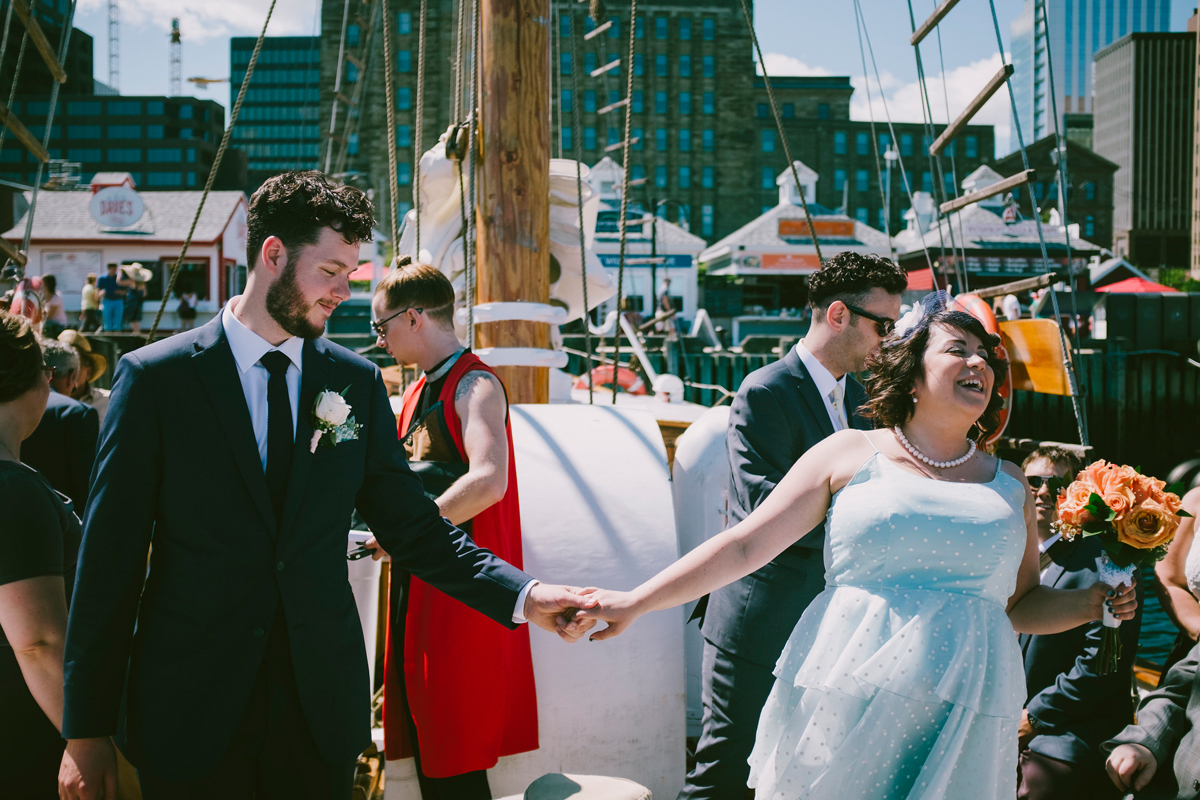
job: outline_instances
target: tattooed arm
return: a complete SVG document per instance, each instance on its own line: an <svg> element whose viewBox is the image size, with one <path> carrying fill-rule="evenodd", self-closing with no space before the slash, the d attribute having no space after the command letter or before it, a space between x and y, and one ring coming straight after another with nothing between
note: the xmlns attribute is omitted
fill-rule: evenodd
<svg viewBox="0 0 1200 800"><path fill-rule="evenodd" d="M502 499L507 489L508 463L508 443L506 431L507 402L503 388L498 379L486 372L474 371L462 376L455 393L454 406L462 424L463 438L469 471L436 500L442 514L459 526Z"/></svg>

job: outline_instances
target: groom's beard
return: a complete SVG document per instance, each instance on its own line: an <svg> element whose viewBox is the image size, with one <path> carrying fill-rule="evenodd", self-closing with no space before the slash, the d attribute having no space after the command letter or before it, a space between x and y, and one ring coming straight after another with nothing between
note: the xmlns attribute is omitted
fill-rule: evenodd
<svg viewBox="0 0 1200 800"><path fill-rule="evenodd" d="M294 263L289 261L280 277L268 289L266 297L266 307L269 314L288 334L306 339L319 338L324 332L324 324L318 325L311 322L308 316L314 306L307 305L297 284Z"/></svg>

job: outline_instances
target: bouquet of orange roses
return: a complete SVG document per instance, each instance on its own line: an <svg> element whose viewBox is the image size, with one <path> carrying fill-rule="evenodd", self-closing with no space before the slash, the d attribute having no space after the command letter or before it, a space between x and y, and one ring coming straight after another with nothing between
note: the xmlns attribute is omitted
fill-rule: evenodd
<svg viewBox="0 0 1200 800"><path fill-rule="evenodd" d="M1114 587L1120 584L1131 585L1134 570L1151 568L1166 555L1167 546L1174 537L1181 517L1191 517L1181 506L1182 483L1167 487L1164 481L1140 473L1132 467L1115 465L1099 460L1080 472L1074 481L1058 492L1057 519L1052 525L1067 541L1079 536L1100 536L1103 549L1098 566L1099 581ZM1098 656L1098 671L1102 676L1116 671L1120 654L1119 620L1105 607L1103 620L1104 630Z"/></svg>

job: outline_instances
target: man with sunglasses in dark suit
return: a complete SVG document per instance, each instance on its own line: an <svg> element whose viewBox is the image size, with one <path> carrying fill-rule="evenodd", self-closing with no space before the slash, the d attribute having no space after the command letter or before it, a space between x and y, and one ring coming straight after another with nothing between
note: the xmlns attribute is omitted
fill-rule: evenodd
<svg viewBox="0 0 1200 800"><path fill-rule="evenodd" d="M778 362L753 372L743 381L731 406L727 445L732 474L730 498L731 524L742 521L761 504L796 461L810 448L839 429L871 427L855 412L867 399L861 385L848 374L861 371L867 357L893 329L907 282L905 273L893 262L878 255L843 252L832 257L808 282L812 323L806 336ZM679 798L736 798L747 796L748 763L761 711L774 682L772 670L803 610L824 588L824 525L807 533L766 567L711 594L701 628L705 639L702 674L704 712L695 765Z"/></svg>

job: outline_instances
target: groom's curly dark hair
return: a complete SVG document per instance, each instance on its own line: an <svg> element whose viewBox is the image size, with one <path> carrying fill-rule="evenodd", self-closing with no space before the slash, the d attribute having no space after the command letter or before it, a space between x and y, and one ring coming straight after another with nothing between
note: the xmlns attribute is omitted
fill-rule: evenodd
<svg viewBox="0 0 1200 800"><path fill-rule="evenodd" d="M334 182L322 173L314 170L285 172L268 179L251 197L247 218L247 266L253 270L265 239L278 236L292 257L296 249L316 242L323 228L330 228L338 232L345 241L352 244L371 240L375 218L371 202L361 190Z"/></svg>

